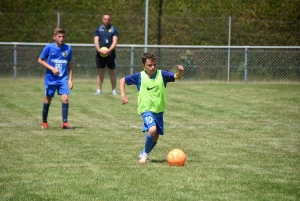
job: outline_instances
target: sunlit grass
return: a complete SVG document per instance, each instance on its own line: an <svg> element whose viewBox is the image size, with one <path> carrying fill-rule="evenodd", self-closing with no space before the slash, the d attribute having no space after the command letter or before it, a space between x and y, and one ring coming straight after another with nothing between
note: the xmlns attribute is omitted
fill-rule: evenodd
<svg viewBox="0 0 300 201"><path fill-rule="evenodd" d="M300 137L300 84L241 84L188 82L178 81L168 84L167 89L168 106L164 116L165 120L165 136L161 137L150 157L152 162L144 165L137 164L137 157L143 146L144 135L141 131L142 119L137 113L137 102L136 87L127 85L129 104L122 106L120 96L112 96L108 79L104 84L104 94L97 96L93 95L95 88L95 80L74 80L74 89L70 97L69 123L76 127L76 130L61 130L61 104L60 97L56 95L50 108L48 131L40 128L43 97L43 81L34 79L18 80L0 79L0 194L0 200L198 200L298 200L300 195ZM185 167L171 167L167 164L166 157L169 151L177 147L185 151L187 160Z"/></svg>

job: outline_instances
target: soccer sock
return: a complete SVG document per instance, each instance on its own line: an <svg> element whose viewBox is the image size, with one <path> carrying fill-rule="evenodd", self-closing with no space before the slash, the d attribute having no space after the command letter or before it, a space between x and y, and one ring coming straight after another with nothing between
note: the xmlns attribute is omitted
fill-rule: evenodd
<svg viewBox="0 0 300 201"><path fill-rule="evenodd" d="M43 122L47 122L47 118L49 110L50 104L48 104L44 103L43 106L42 114L42 118Z"/></svg>
<svg viewBox="0 0 300 201"><path fill-rule="evenodd" d="M151 152L156 145L157 144L157 140L156 142L154 141L153 140L152 146L150 152ZM144 148L141 153L141 154L145 153L145 148Z"/></svg>
<svg viewBox="0 0 300 201"><path fill-rule="evenodd" d="M157 142L158 141L154 142L153 140L152 146L150 151L152 151L152 149L156 146Z"/></svg>
<svg viewBox="0 0 300 201"><path fill-rule="evenodd" d="M69 104L67 103L62 103L62 117L63 123L67 123L68 121L68 112Z"/></svg>
<svg viewBox="0 0 300 201"><path fill-rule="evenodd" d="M154 138L154 136L152 136L147 133L146 136L144 150L145 153L148 154L150 153L153 147L152 146Z"/></svg>

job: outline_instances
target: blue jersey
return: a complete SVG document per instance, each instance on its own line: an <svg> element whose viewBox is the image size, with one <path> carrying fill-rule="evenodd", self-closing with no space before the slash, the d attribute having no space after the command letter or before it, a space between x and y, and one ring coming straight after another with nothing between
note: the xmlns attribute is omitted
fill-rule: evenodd
<svg viewBox="0 0 300 201"><path fill-rule="evenodd" d="M106 28L102 25L101 24L94 32L94 37L97 36L99 37L99 44L101 49L101 47L105 47L109 48L112 44L113 35L114 36L119 37L119 33L117 29L113 26L112 25L108 28ZM115 50L113 50L112 52L113 56L115 54Z"/></svg>
<svg viewBox="0 0 300 201"><path fill-rule="evenodd" d="M137 90L140 91L141 79L141 72L139 72L125 77L125 83L128 85L135 85L137 86ZM163 79L165 88L167 84L169 82L174 82L175 80L174 75L175 73L162 70L161 72ZM155 79L157 72L157 70L154 75L150 78Z"/></svg>
<svg viewBox="0 0 300 201"><path fill-rule="evenodd" d="M47 63L53 67L54 67L59 70L60 74L58 75L54 75L52 71L48 69L46 71L45 80L45 84L48 85L60 85L68 81L68 64L72 59L72 50L70 46L65 44L64 44L60 47L56 46L55 42L53 42L46 46L43 50L40 56L41 60L46 60L47 58Z"/></svg>

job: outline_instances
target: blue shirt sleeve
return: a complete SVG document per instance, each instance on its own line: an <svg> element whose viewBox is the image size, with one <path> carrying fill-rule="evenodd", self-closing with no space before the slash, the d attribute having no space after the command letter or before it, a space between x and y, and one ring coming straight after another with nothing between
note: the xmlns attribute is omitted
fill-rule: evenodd
<svg viewBox="0 0 300 201"><path fill-rule="evenodd" d="M140 72L136 73L135 73L131 75L127 76L125 76L125 83L128 85L136 85L140 82L140 78L141 74Z"/></svg>
<svg viewBox="0 0 300 201"><path fill-rule="evenodd" d="M101 27L97 27L94 32L94 37L97 36L99 36L100 38L99 29Z"/></svg>
<svg viewBox="0 0 300 201"><path fill-rule="evenodd" d="M41 59L44 60L48 58L50 47L49 45L46 45L43 50L40 56Z"/></svg>
<svg viewBox="0 0 300 201"><path fill-rule="evenodd" d="M174 82L175 81L174 74L176 73L166 71L164 70L161 71L164 82L165 88L168 82Z"/></svg>
<svg viewBox="0 0 300 201"><path fill-rule="evenodd" d="M113 36L115 36L119 37L119 32L115 27L114 30Z"/></svg>
<svg viewBox="0 0 300 201"><path fill-rule="evenodd" d="M141 78L141 73L139 72L137 73L135 73L131 75L125 77L125 83L128 85L136 85L137 87L138 92L140 90Z"/></svg>
<svg viewBox="0 0 300 201"><path fill-rule="evenodd" d="M72 50L71 46L68 46L69 50L69 54L70 54L68 58L68 61L72 61Z"/></svg>

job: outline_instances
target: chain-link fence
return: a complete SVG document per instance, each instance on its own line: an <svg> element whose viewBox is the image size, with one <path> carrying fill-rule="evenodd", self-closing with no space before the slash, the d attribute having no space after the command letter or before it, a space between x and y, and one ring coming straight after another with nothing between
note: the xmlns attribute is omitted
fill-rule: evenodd
<svg viewBox="0 0 300 201"><path fill-rule="evenodd" d="M141 55L146 51L152 52L156 54L158 58L157 65L159 69L163 69L171 71L176 71L176 64L181 64L185 67L184 80L191 81L201 81L254 82L300 82L300 47L291 46L291 47L243 46L166 46L150 45L146 46L140 45L118 45L116 49L118 66L116 71L119 78L142 70L141 63ZM36 62L46 43L2 43L0 45L0 78L44 77L45 69ZM97 73L95 58L96 51L93 44L71 44L73 51L73 77L85 79L95 78Z"/></svg>

